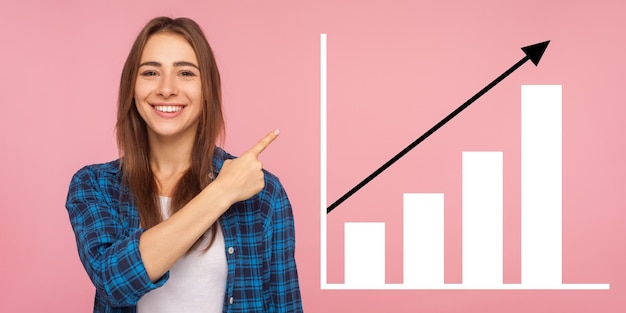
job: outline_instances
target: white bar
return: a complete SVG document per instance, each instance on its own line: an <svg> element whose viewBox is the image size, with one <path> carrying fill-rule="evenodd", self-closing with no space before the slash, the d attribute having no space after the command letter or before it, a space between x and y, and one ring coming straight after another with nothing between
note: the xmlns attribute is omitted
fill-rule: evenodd
<svg viewBox="0 0 626 313"><path fill-rule="evenodd" d="M462 217L463 251L462 255L463 271L463 285L473 286L503 284L503 152L462 152Z"/></svg>
<svg viewBox="0 0 626 313"><path fill-rule="evenodd" d="M385 285L385 223L346 222L344 231L345 245L344 249L345 257L344 283L356 289L365 288L377 288Z"/></svg>
<svg viewBox="0 0 626 313"><path fill-rule="evenodd" d="M331 290L370 290L374 289L379 290L610 290L610 284L567 284L545 285L511 284L499 284L478 286L461 284L439 284L431 286L421 286L417 287L404 284L386 284L382 286L370 287L356 287L351 285L341 284L328 284L322 289Z"/></svg>
<svg viewBox="0 0 626 313"><path fill-rule="evenodd" d="M562 90L561 85L522 85L521 90L521 254L521 284L542 285L553 285L562 283L562 124L561 100Z"/></svg>
<svg viewBox="0 0 626 313"><path fill-rule="evenodd" d="M431 286L444 284L444 193L404 193L403 198L403 236L404 284L408 286Z"/></svg>
<svg viewBox="0 0 626 313"><path fill-rule="evenodd" d="M322 289L327 283L327 195L327 41L326 34L320 34L320 207L320 259L320 282Z"/></svg>

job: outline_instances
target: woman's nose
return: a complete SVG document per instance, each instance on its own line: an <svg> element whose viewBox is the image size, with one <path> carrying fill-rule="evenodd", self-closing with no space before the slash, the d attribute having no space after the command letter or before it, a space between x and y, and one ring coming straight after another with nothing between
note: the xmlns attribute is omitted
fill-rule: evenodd
<svg viewBox="0 0 626 313"><path fill-rule="evenodd" d="M160 81L160 83L158 87L157 94L166 98L178 94L178 89L176 85L175 79L176 78L170 75L163 75Z"/></svg>

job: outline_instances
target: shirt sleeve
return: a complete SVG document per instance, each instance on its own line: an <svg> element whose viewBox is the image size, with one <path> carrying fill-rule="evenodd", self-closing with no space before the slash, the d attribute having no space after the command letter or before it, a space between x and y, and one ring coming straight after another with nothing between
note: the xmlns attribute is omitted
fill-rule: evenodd
<svg viewBox="0 0 626 313"><path fill-rule="evenodd" d="M291 205L284 189L276 178L276 182L271 199L272 225L270 275L270 290L273 308L273 312L281 313L286 312L302 312L301 296L295 259L295 235L293 214Z"/></svg>
<svg viewBox="0 0 626 313"><path fill-rule="evenodd" d="M169 272L153 284L150 279L145 269L139 250L139 239L144 230L140 228L129 228L128 221L124 222L124 218L120 212L119 208L113 207L112 195L113 181L98 177L92 169L85 167L75 174L70 184L66 205L71 223L75 236L80 259L97 292L113 307L134 306L144 294L164 284L168 277Z"/></svg>

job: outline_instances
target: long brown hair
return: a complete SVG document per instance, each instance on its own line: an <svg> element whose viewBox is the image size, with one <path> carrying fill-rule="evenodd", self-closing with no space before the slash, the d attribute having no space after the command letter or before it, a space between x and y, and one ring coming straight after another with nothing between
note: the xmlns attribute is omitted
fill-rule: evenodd
<svg viewBox="0 0 626 313"><path fill-rule="evenodd" d="M134 197L139 214L141 226L147 229L154 226L162 221L157 192L157 183L150 165L150 152L146 124L137 111L134 98L134 91L140 59L145 45L151 35L164 32L176 34L185 38L192 47L198 59L204 105L200 117L191 156L191 166L175 185L170 210L171 215L177 211L194 197L213 180L213 171L212 158L217 140L224 134L224 123L221 105L221 91L220 76L212 50L203 32L197 23L187 18L157 17L148 22L139 33L129 53L122 72L119 92L116 130L118 147L122 161L121 166L124 179ZM217 227L212 227L213 236Z"/></svg>

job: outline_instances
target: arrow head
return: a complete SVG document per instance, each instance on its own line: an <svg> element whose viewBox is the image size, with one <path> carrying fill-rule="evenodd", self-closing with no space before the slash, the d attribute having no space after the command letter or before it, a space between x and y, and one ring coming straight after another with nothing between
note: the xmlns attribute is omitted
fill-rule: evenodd
<svg viewBox="0 0 626 313"><path fill-rule="evenodd" d="M521 48L528 58L537 66L545 51L550 42L549 40L544 42L543 42Z"/></svg>

